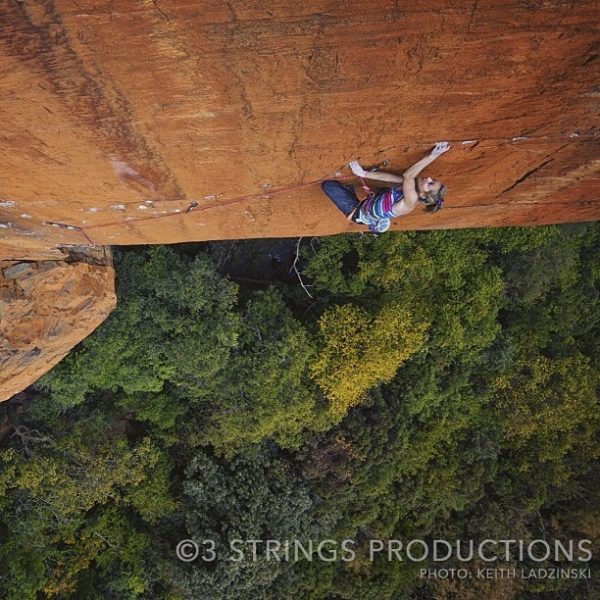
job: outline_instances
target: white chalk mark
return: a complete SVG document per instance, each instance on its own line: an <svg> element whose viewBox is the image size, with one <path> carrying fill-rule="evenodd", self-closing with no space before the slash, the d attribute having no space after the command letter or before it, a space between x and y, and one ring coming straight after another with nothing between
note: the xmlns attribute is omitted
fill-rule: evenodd
<svg viewBox="0 0 600 600"><path fill-rule="evenodd" d="M143 177L136 171L125 163L111 156L110 159L115 173L117 177L122 183L127 184L129 179L141 185L154 192L155 191L155 187L153 183L147 179Z"/></svg>

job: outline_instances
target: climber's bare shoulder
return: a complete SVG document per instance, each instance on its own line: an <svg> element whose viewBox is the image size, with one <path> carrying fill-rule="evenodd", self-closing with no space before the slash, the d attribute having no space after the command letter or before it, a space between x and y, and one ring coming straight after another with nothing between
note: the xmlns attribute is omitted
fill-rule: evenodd
<svg viewBox="0 0 600 600"><path fill-rule="evenodd" d="M398 201L394 204L392 208L392 212L396 218L408 214L413 211L416 207L418 203L418 197L415 193L415 197L413 201L409 199L404 198Z"/></svg>

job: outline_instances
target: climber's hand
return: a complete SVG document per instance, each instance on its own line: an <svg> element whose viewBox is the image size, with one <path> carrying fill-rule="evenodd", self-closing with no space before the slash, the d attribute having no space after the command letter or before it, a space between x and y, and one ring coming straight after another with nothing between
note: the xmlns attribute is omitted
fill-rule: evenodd
<svg viewBox="0 0 600 600"><path fill-rule="evenodd" d="M446 142L438 142L434 147L431 152L431 157L435 158L439 157L442 154L448 151L450 148L449 144Z"/></svg>
<svg viewBox="0 0 600 600"><path fill-rule="evenodd" d="M351 169L353 173L353 174L359 177L367 177L368 173L362 168L358 162L359 161L353 161L349 163L350 170Z"/></svg>

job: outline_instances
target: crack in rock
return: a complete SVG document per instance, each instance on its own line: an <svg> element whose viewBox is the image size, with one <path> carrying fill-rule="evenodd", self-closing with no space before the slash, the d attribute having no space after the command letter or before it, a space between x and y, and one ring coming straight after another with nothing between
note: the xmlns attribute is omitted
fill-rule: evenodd
<svg viewBox="0 0 600 600"><path fill-rule="evenodd" d="M499 197L510 191L523 182L527 179L546 165L550 163L554 159L549 159L542 164L526 173L513 184L500 193L497 197Z"/></svg>

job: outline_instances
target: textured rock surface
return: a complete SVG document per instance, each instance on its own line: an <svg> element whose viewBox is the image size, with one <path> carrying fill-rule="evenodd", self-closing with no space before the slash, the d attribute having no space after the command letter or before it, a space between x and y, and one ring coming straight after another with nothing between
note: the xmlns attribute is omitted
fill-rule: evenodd
<svg viewBox="0 0 600 600"><path fill-rule="evenodd" d="M394 224L398 228L444 228L589 220L599 218L598 39L599 8L596 0L529 2L521 0L427 0L417 3L402 0L278 1L273 5L256 0L215 1L29 0L0 3L0 157L3 175L0 190L0 231L5 259L56 258L56 244L127 244L269 236L321 235L353 229L321 194L317 181L342 172L347 161L359 157L366 166L390 160L389 168L401 171L440 139L449 140L455 148L427 171L446 182L450 190L446 209L433 217L418 211Z"/></svg>
<svg viewBox="0 0 600 600"><path fill-rule="evenodd" d="M101 323L115 306L114 274L109 254L102 248L73 254L67 259L82 258L90 262L47 261L32 263L0 262L0 401L5 400L24 389L45 373L67 354L69 350Z"/></svg>

